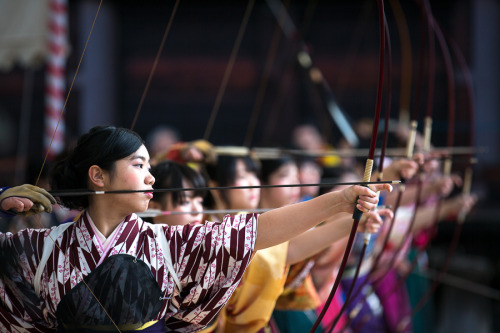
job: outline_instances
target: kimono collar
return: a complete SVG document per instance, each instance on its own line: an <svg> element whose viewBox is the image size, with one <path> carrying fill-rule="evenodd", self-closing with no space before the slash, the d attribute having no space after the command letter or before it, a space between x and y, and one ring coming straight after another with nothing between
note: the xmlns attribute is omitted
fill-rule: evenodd
<svg viewBox="0 0 500 333"><path fill-rule="evenodd" d="M131 246L139 233L140 223L141 219L135 214L130 214L121 222L117 226L110 236L107 238L99 231L86 211L80 218L77 223L77 227L83 239L81 239L91 247L91 245L95 246L101 255L105 257L111 248L119 247L118 253L128 252Z"/></svg>

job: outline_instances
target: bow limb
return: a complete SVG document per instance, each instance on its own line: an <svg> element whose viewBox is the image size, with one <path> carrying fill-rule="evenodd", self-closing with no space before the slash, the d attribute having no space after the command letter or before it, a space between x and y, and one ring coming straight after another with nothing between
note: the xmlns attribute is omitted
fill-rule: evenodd
<svg viewBox="0 0 500 333"><path fill-rule="evenodd" d="M156 70L157 65L165 44L168 35L179 4L180 0L176 0L175 4L163 36L152 67L146 84L144 89L134 117L131 125L130 129L133 130L138 119L141 109L149 88L152 78Z"/></svg>
<svg viewBox="0 0 500 333"><path fill-rule="evenodd" d="M430 151L430 140L432 125L433 88L434 84L435 59L434 40L433 22L429 16L429 12L427 0L421 0L424 2L421 6L423 29L422 29L426 34L422 34L421 63L423 57L425 41L424 35L427 34L429 48L428 75L427 113L426 114L424 130L424 151ZM389 270L395 262L398 253L406 241L410 236L416 220L416 215L421 202L421 196L423 184L423 171L421 170L417 183L416 200L414 209L410 223L404 235L402 240L390 261ZM411 158L415 141L417 124L418 106L416 106L414 110L411 126L411 131L407 148L407 158ZM422 84L417 84L418 89Z"/></svg>
<svg viewBox="0 0 500 333"><path fill-rule="evenodd" d="M435 33L442 51L447 74L448 90L448 107L449 111L448 146L450 149L453 145L454 122L455 110L455 88L453 78L453 71L450 54L443 36L442 32L432 16L427 6L426 11L428 15L428 19L431 23L431 31ZM443 267L433 285L427 290L409 315L405 317L399 322L398 329L403 330L411 321L411 317L419 311L430 297L435 290L437 285L447 269L454 252L455 252L461 230L461 225L457 225ZM417 260L427 247L418 248L418 253L413 259L407 272L398 278L398 281L388 293L391 294L401 286L409 275L414 269L418 262ZM441 213L442 199L441 197L436 206L434 214L433 225L439 220ZM444 164L443 176L449 177L451 172L451 158L448 156ZM426 146L429 147L428 143Z"/></svg>
<svg viewBox="0 0 500 333"><path fill-rule="evenodd" d="M475 124L474 117L475 110L474 105L474 97L472 83L472 76L463 55L456 42L452 38L447 38L448 42L461 70L465 78L467 103L467 107L469 119L468 118L469 126L469 146L474 147L474 128ZM472 180L473 168L477 161L476 157L471 153L469 156L469 160L467 164L464 176L463 193L467 195L470 194ZM458 219L458 223L463 223L465 219L465 213L461 212Z"/></svg>
<svg viewBox="0 0 500 333"><path fill-rule="evenodd" d="M392 66L391 49L390 36L386 17L384 12L384 17L385 49L386 47L385 53L387 57L387 82L386 80L387 87L386 106L385 110L384 129L383 139L381 153L379 160L377 179L377 181L381 181L383 178L383 168L388 138L391 103L392 73ZM326 332L332 332L335 328L342 315L346 309L359 294L368 281L368 279L364 280L358 287L353 297L352 294L359 276L368 245L371 239L371 234L368 230L364 232L363 243L352 282L345 296L344 304L335 318L332 324Z"/></svg>
<svg viewBox="0 0 500 333"><path fill-rule="evenodd" d="M412 49L409 31L407 22L399 0L389 0L393 12L399 34L399 38L401 46L401 81L399 122L402 124L406 124L410 122L409 105L410 105L411 93L412 65Z"/></svg>
<svg viewBox="0 0 500 333"><path fill-rule="evenodd" d="M419 312L435 292L447 271L450 265L457 248L466 214L465 210L461 210L458 215L451 242L442 266L432 284L418 301L412 310L412 316ZM462 191L462 195L466 196L470 195L472 179L473 165L476 163L475 158L470 157L465 170ZM469 74L467 67L460 52L452 40L449 39L449 45L450 43L457 58L461 68L464 73ZM440 41L440 44L446 45L446 42L443 33L438 25L435 24L436 35ZM448 136L448 146L452 148L453 142L453 125L449 123ZM472 95L471 90L468 89L469 109L471 123L473 123L472 118L473 114L471 105L473 105L472 100ZM451 172L451 158L447 157L445 164L445 176ZM454 120L454 114L450 111L450 121ZM469 137L472 144L472 128ZM470 83L468 80L467 85L469 89ZM471 75L464 75L469 79ZM448 49L448 57L451 58L451 57ZM436 213L436 222L439 217ZM451 59L448 60L451 64ZM453 109L455 105L453 102Z"/></svg>
<svg viewBox="0 0 500 333"><path fill-rule="evenodd" d="M232 49L229 61L224 73L223 79L220 87L219 88L214 106L212 109L203 138L208 141L217 115L230 77L232 72L237 55L249 20L250 15L253 9L256 0L249 0L241 25L239 29L235 43Z"/></svg>
<svg viewBox="0 0 500 333"><path fill-rule="evenodd" d="M385 52L385 39L386 35L385 28L385 17L384 4L383 0L378 0L380 34L379 74L375 116L373 124L369 155L365 167L363 181L369 181L371 178L376 141L380 118L382 95L384 74ZM321 312L312 328L311 327L310 333L314 332L318 327L330 305L338 288L344 271L346 266L348 257L352 248L357 228L360 220L362 216L362 212L355 208L353 215L353 226L350 233L344 255L341 262L339 270L332 289L328 298Z"/></svg>
<svg viewBox="0 0 500 333"><path fill-rule="evenodd" d="M443 55L447 75L448 91L448 108L449 112L448 143L448 147L452 147L453 145L454 122L455 110L455 89L453 77L453 71L450 54L445 41L441 30L430 13L428 13L429 17L429 20L433 22L432 27L433 34L435 33ZM418 259L425 250L429 244L422 247L417 250L417 254L413 258L409 268L406 273L398 277L398 281L388 293L392 293L400 287L415 268L418 263ZM430 288L420 300L414 308L409 316L402 318L399 324L399 329L403 329L411 320L412 315L418 312L428 298L432 293ZM456 247L461 228L456 227L453 240L448 252L447 259L444 263L448 263ZM437 203L432 224L433 226L439 219L441 214L442 200L445 199L441 197ZM451 173L451 159L449 156L445 159L443 174L444 177L449 177ZM447 268L447 264L443 265L443 272Z"/></svg>
<svg viewBox="0 0 500 333"><path fill-rule="evenodd" d="M405 121L406 117L405 113L409 112L409 105L411 78L411 46L408 29L399 0L390 0L391 6L394 12L400 37L402 50L402 82L400 104L400 122ZM401 179L401 184L397 195L396 202L393 209L394 217L389 221L389 225L381 248L382 250L386 247L393 229L396 214L401 202L403 192L405 188L405 179ZM412 120L410 124L411 128L408 138L406 152L406 158L411 159L413 155L417 130L417 120ZM379 252L376 256L369 274L373 275L381 258L382 252ZM380 162L379 171L380 179L382 179L383 160ZM385 134L385 139L383 146L387 147L387 137ZM386 131L389 125L386 123ZM404 84L408 79L410 82ZM388 80L392 77L389 75ZM386 114L386 118L388 118L388 114Z"/></svg>
<svg viewBox="0 0 500 333"><path fill-rule="evenodd" d="M434 100L435 56L434 24L430 11L428 0L423 0L423 4L428 28L427 30L428 40L428 57L427 98L426 115L424 121L424 152L429 152L431 148L432 118L433 104Z"/></svg>
<svg viewBox="0 0 500 333"><path fill-rule="evenodd" d="M383 277L387 275L395 264L397 256L410 236L416 220L417 211L420 205L423 182L423 174L421 169L417 184L416 198L415 207L409 225L388 264L387 269L378 279L374 281L374 289L378 288L383 280ZM424 150L430 150L430 138L432 123L431 115L432 115L433 94L431 90L434 82L434 60L430 59L428 64L428 87L429 89L427 103L427 112L424 131L426 138L424 146ZM413 154L413 149L415 141L417 127L418 107L421 85L423 78L423 71L418 71L419 75L417 79L417 97L415 106L412 114L411 129L408 140L406 152L407 158L411 158ZM426 31L422 35L419 63L420 67L424 62L426 35L429 40L429 48L430 58L434 57L434 47L430 45L435 42L431 35L434 32L430 28L430 22L427 16L427 11L422 6L421 10L422 22L422 31ZM388 231L384 240L384 245L383 249L388 242L395 221L397 208L400 206L404 189L404 183L398 194L396 201L396 206L394 210L394 216L390 223ZM370 274L373 275L380 259L382 253L379 253L375 259ZM363 322L359 324L363 326Z"/></svg>
<svg viewBox="0 0 500 333"><path fill-rule="evenodd" d="M428 76L427 115L426 113L425 129L426 143L424 143L424 150L430 149L430 139L432 120L433 91L432 91L434 80L435 60L431 58L435 57L434 46L434 40L433 35L432 22L428 16L428 11L424 3L422 9L423 22L427 22L423 29L426 33L429 40L429 51ZM423 172L421 169L417 184L417 189L415 207L408 227L405 232L402 240L390 261L389 270L395 262L398 253L401 249L411 233L416 220L416 215L421 202L421 196L423 184ZM407 148L407 158L411 158L416 132L416 119L418 106L416 107L413 113L412 126L412 132L410 135ZM423 53L421 48L421 58ZM419 83L416 87L420 87ZM422 43L424 46L425 42Z"/></svg>
<svg viewBox="0 0 500 333"><path fill-rule="evenodd" d="M413 155L417 130L417 119L416 121L417 112L413 112L413 120L409 120L409 111L411 84L412 59L410 38L406 21L404 17L404 13L398 0L391 0L390 3L395 16L401 43L402 65L401 91L400 102L400 123L405 124L409 122L411 126L407 141L406 158L411 159ZM405 179L401 179L401 183L399 187L395 203L393 209L394 214L393 218L388 221L388 227L381 247L381 251L376 254L368 274L369 277L373 277L380 261L383 249L387 246L394 225L396 215L401 203L402 197L405 187ZM356 315L350 314L348 321L341 330L344 331ZM358 296L364 285L370 280L368 279L356 291L354 299ZM379 169L379 177L382 178L382 173L383 161L380 162ZM422 46L421 62L423 62L423 52L424 48ZM382 144L386 148L386 141ZM420 75L420 82L423 77ZM418 110L418 103L415 109ZM388 78L390 81L391 74ZM390 56L390 51L387 55ZM389 118L388 114L386 117Z"/></svg>
<svg viewBox="0 0 500 333"><path fill-rule="evenodd" d="M276 26L272 38L270 47L267 55L262 78L259 84L256 99L251 114L248 127L245 136L243 146L249 147L252 145L253 137L266 92L270 77L271 77L271 71L275 61L280 39L281 37L280 26L285 19L287 13L286 6L283 4L278 16ZM287 0L287 4L288 6L289 0Z"/></svg>

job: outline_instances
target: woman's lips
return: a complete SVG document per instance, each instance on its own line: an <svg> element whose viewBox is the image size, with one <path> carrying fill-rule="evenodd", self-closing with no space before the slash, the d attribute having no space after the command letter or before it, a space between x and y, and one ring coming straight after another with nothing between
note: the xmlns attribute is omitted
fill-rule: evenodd
<svg viewBox="0 0 500 333"><path fill-rule="evenodd" d="M153 192L145 192L145 195L151 199L153 198Z"/></svg>

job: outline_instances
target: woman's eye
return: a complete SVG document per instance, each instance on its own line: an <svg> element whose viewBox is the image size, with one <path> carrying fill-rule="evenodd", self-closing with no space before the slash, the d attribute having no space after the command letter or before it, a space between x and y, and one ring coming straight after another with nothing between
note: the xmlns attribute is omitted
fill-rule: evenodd
<svg viewBox="0 0 500 333"><path fill-rule="evenodd" d="M144 165L145 164L137 164L134 166L138 167L142 169Z"/></svg>

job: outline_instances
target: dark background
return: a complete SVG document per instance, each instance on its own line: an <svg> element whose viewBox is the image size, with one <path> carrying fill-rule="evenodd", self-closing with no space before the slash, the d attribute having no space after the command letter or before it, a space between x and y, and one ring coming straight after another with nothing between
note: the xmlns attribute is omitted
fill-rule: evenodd
<svg viewBox="0 0 500 333"><path fill-rule="evenodd" d="M437 292L439 324L437 328L442 332L451 331L452 327L471 327L478 332L500 331L499 313L500 267L497 245L500 218L498 189L499 182L499 93L499 36L500 1L459 0L455 1L430 1L432 11L444 32L454 40L462 52L473 76L474 110L468 108L464 76L454 59L454 77L456 93L455 146L473 146L481 150L475 170L473 190L480 195L481 201L467 219L450 273L486 288L478 291L475 284L462 283L459 287L445 284ZM314 122L331 144L336 145L342 136L323 104L324 96L313 93L310 82L296 63L297 39L278 34L278 43L271 43L277 27L275 18L264 1L257 1L252 13L209 140L215 144L243 145L263 77L269 77L251 146L289 146L291 129L302 122ZM71 142L94 125L107 124L129 127L135 115L164 32L175 1L109 1L102 6L65 112L67 141ZM167 124L178 129L185 141L203 137L246 6L246 2L214 1L182 1L179 7L135 127L144 138L158 124ZM378 4L374 1L290 1L289 14L303 35L303 39L315 66L320 70L340 106L352 123L363 118L373 118L377 93L379 50ZM0 180L2 186L31 182L43 159L44 67L28 69L15 67L0 74ZM421 84L420 99L416 100L419 73L426 69L418 66L422 30L420 8L415 1L401 1L411 38L413 62L411 112L417 115L421 131L428 91L426 73ZM99 2L79 0L69 3L71 51L67 68L68 87L72 80ZM433 110L433 129L432 144L445 147L448 130L448 112L446 74L440 47L436 44L436 65ZM392 9L388 0L385 4L392 46L392 97L391 118L398 119L401 76L401 47ZM455 226L441 223L438 234L430 249L432 266L440 267ZM270 48L276 46L275 60L269 74L264 71ZM462 173L466 160L456 157L454 171ZM29 117L22 120L20 110L27 100L30 106ZM29 143L25 152L19 148L19 133L27 133L23 138ZM32 93L26 87L32 78Z"/></svg>

